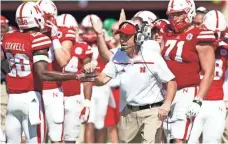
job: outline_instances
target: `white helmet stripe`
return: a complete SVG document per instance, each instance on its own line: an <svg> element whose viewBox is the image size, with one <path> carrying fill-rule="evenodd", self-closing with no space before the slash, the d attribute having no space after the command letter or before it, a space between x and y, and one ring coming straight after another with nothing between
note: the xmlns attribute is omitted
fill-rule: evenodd
<svg viewBox="0 0 228 144"><path fill-rule="evenodd" d="M23 11L24 7L27 2L25 4L24 2L20 8L20 20L22 24L23 22L23 17L22 19L23 15Z"/></svg>

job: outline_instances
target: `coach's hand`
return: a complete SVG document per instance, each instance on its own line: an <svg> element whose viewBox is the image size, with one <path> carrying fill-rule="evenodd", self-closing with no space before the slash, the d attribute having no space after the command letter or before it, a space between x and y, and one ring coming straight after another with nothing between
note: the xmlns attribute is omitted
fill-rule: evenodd
<svg viewBox="0 0 228 144"><path fill-rule="evenodd" d="M98 67L92 62L85 64L83 68L83 70L87 73L91 73L95 72L96 69L99 69L99 67Z"/></svg>
<svg viewBox="0 0 228 144"><path fill-rule="evenodd" d="M172 103L164 103L163 105L158 108L158 115L159 119L163 121L167 116L170 110L171 104Z"/></svg>
<svg viewBox="0 0 228 144"><path fill-rule="evenodd" d="M192 103L188 109L186 115L188 119L194 118L195 117L199 114L202 103L202 99L201 98L196 96L192 102Z"/></svg>
<svg viewBox="0 0 228 144"><path fill-rule="evenodd" d="M97 76L97 74L95 72L89 73L84 72L80 74L76 74L76 79L82 82L91 82L95 81L95 80Z"/></svg>
<svg viewBox="0 0 228 144"><path fill-rule="evenodd" d="M91 101L87 99L85 99L82 104L83 104L83 109L81 111L80 118L79 116L81 123L86 123L88 121L90 113Z"/></svg>

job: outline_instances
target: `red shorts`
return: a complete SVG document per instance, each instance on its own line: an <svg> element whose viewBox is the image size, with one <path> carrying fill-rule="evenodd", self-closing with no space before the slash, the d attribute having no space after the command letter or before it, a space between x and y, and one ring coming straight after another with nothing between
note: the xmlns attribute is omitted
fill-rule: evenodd
<svg viewBox="0 0 228 144"><path fill-rule="evenodd" d="M105 126L108 127L118 124L118 123L120 119L119 104L120 106L120 89L118 88L114 89L112 89L112 91L115 101L116 107L114 108L110 106L108 106L107 113L105 119Z"/></svg>

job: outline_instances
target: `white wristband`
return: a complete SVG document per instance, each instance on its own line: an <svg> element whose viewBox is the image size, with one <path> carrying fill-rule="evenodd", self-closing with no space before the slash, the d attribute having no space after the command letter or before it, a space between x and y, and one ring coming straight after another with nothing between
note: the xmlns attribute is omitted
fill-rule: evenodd
<svg viewBox="0 0 228 144"><path fill-rule="evenodd" d="M45 55L37 55L33 56L33 63L39 62L40 61L44 61L49 62L49 60L47 56Z"/></svg>
<svg viewBox="0 0 228 144"><path fill-rule="evenodd" d="M195 96L194 99L195 100L203 101L203 99L199 96Z"/></svg>
<svg viewBox="0 0 228 144"><path fill-rule="evenodd" d="M91 101L87 99L86 98L83 102L83 106L86 107L90 107L91 103Z"/></svg>
<svg viewBox="0 0 228 144"><path fill-rule="evenodd" d="M61 49L62 46L59 40L60 39L54 39L53 41L52 39L53 48L56 49Z"/></svg>

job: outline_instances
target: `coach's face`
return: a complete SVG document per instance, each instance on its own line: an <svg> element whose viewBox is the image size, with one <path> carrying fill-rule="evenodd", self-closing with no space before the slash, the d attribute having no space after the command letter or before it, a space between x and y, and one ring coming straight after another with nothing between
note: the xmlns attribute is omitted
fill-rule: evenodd
<svg viewBox="0 0 228 144"><path fill-rule="evenodd" d="M135 25L129 22L124 22L121 24L120 25L119 29L116 33L116 34L120 34L120 36L121 50L127 51L126 50L130 51L130 49L134 48L135 44L134 38L137 31L136 32L136 27L134 26Z"/></svg>
<svg viewBox="0 0 228 144"><path fill-rule="evenodd" d="M128 34L120 33L120 37L121 49L124 50L130 49L134 47L135 45L134 38L134 34Z"/></svg>

